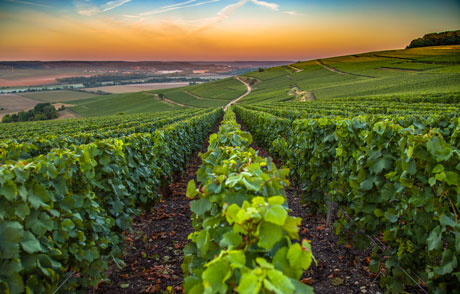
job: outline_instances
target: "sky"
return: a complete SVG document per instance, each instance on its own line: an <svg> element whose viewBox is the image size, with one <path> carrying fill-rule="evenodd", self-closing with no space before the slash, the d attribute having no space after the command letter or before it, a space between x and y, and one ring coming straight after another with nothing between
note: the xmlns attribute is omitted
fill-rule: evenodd
<svg viewBox="0 0 460 294"><path fill-rule="evenodd" d="M384 1L362 0L154 0L0 0L0 60L128 60L132 61L153 60L208 61L215 60L278 60L297 61L371 51L404 48L413 39L422 36L426 33L460 29L460 0L388 0Z"/></svg>

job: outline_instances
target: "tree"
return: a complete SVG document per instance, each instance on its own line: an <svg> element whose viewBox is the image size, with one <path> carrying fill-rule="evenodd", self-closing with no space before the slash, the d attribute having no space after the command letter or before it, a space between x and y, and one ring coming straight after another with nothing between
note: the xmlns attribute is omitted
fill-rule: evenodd
<svg viewBox="0 0 460 294"><path fill-rule="evenodd" d="M411 41L410 45L407 46L406 49L411 48L424 47L428 46L449 45L453 45L460 44L460 30L455 31L449 31L438 33L432 33L424 35L422 38L418 38Z"/></svg>
<svg viewBox="0 0 460 294"><path fill-rule="evenodd" d="M23 121L21 122L28 121L33 115L32 110L28 112L26 112L22 111L18 113L18 121Z"/></svg>
<svg viewBox="0 0 460 294"><path fill-rule="evenodd" d="M2 121L4 123L9 123L13 122L13 120L10 114L7 114L3 116Z"/></svg>

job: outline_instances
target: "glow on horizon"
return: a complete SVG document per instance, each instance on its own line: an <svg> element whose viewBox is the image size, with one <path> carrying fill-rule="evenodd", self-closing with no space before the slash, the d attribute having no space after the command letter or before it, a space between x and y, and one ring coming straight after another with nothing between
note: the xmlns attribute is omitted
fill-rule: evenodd
<svg viewBox="0 0 460 294"><path fill-rule="evenodd" d="M204 60L303 60L377 50L404 48L412 39L430 32L460 29L460 4L456 1L443 1L409 0L404 2L395 0L385 1L385 5L377 1L354 0L346 1L331 0L313 1L290 0L286 1L272 0L184 0L172 1L160 0L155 2L143 0L76 0L72 2L53 0L9 0L0 2L0 60L181 60L185 61Z"/></svg>

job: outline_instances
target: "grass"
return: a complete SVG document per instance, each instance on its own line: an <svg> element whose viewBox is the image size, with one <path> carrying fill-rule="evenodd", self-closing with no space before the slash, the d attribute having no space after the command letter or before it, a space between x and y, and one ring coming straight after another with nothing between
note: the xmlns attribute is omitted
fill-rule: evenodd
<svg viewBox="0 0 460 294"><path fill-rule="evenodd" d="M158 100L152 95L147 94L143 92L137 93L105 95L96 97L71 101L67 102L71 104L76 104L76 106L69 108L73 111L82 116L88 117L89 116L97 116L112 115L121 112L129 114L148 112L156 112L176 110L183 109L183 107L175 106Z"/></svg>
<svg viewBox="0 0 460 294"><path fill-rule="evenodd" d="M252 86L252 92L247 96L239 101L244 102L255 103L266 102L271 101L269 102L281 101L292 98L292 97L288 95L290 88L297 86L295 81L289 78L288 75L279 75L274 78L259 81L259 82Z"/></svg>
<svg viewBox="0 0 460 294"><path fill-rule="evenodd" d="M411 73L404 76L397 76L375 79L370 79L343 85L322 88L315 91L316 97L323 99L339 97L350 97L386 94L415 94L438 93L446 93L460 91L460 73L454 73L437 74L429 73Z"/></svg>
<svg viewBox="0 0 460 294"><path fill-rule="evenodd" d="M196 95L202 97L206 98L215 99L232 100L244 94L247 90L246 86L242 83L236 79L232 78L225 79L203 84L191 86L187 90Z"/></svg>
<svg viewBox="0 0 460 294"><path fill-rule="evenodd" d="M388 51L374 52L380 56L383 56L395 58L406 59L410 60L414 62L425 62L442 63L453 63L460 64L460 45L452 45L450 46L437 46L429 47L415 48L404 50L392 50Z"/></svg>
<svg viewBox="0 0 460 294"><path fill-rule="evenodd" d="M247 103L254 103L280 101L285 101L290 98L288 94L289 89L296 85L300 90L312 91L317 99L325 99L343 97L359 97L385 95L401 95L406 94L415 95L458 92L460 88L460 65L452 62L460 58L460 46L440 46L433 47L375 52L323 59L324 63L348 74L342 75L324 68L314 61L297 62L292 65L303 71L295 73L287 71L284 67L273 68L262 72L253 72L245 75L256 78L260 81L254 86L254 91L241 101ZM433 63L427 63L426 61L440 61Z"/></svg>
<svg viewBox="0 0 460 294"><path fill-rule="evenodd" d="M247 90L246 86L241 82L234 78L230 78L209 83L184 87L167 89L161 89L143 92L105 95L94 97L71 100L65 102L77 105L69 108L81 116L96 116L111 115L120 112L128 114L134 113L167 111L179 109L185 108L162 100L159 97L161 93L165 98L175 103L181 104L187 107L205 108L210 107L220 107L226 105L232 100L244 94ZM198 98L185 92L186 90L200 97Z"/></svg>
<svg viewBox="0 0 460 294"><path fill-rule="evenodd" d="M211 99L212 98L204 99L198 99L191 95L186 93L185 90L190 90L189 87L183 87L177 88L172 89L151 91L150 93L155 94L163 94L168 99L178 103L183 104L187 106L204 108L207 107L218 107L226 105L229 101L225 100Z"/></svg>
<svg viewBox="0 0 460 294"><path fill-rule="evenodd" d="M98 96L97 94L81 92L80 91L62 90L58 90L54 91L48 91L30 92L18 94L21 96L41 101L54 103L55 102L67 102L76 100L81 99L86 99L92 97Z"/></svg>
<svg viewBox="0 0 460 294"><path fill-rule="evenodd" d="M322 59L324 63L348 74L341 74L329 70L318 64L315 60L296 63L292 65L302 71L298 72L289 67L283 66L248 73L242 76L254 83L251 94L242 99L239 103L266 103L291 101L296 98L290 94L295 87L301 91L310 91L318 99L347 98L392 97L403 95L434 95L445 93L460 93L460 64L455 63L460 55L460 46L441 46L434 47L384 51ZM158 95L163 94L166 99L191 107L201 108L222 106L246 92L246 88L244 84L233 78L208 83L178 88L155 90L147 92L112 95L67 101L69 103L78 104L72 109L83 116L107 115L119 112L132 113L178 109L184 109L158 100Z"/></svg>
<svg viewBox="0 0 460 294"><path fill-rule="evenodd" d="M265 69L264 71L260 72L258 71L245 74L244 76L252 77L262 81L272 80L273 79L289 75L288 71L287 71L282 67L275 67L273 68Z"/></svg>

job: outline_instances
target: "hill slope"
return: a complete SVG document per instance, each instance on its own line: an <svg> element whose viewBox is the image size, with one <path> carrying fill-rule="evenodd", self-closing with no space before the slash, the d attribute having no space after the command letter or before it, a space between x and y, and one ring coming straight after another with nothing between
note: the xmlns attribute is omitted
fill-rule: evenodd
<svg viewBox="0 0 460 294"><path fill-rule="evenodd" d="M286 66L281 66L245 74L239 77L252 85L252 93L241 99L238 103L259 103L263 102L304 101L344 97L353 97L423 95L460 92L460 45L453 46L440 46L373 52L301 62ZM69 102L78 105L72 109L83 116L93 116L114 114L118 112L131 113L172 110L187 107L203 108L224 106L246 92L246 86L235 78L229 78L213 82L178 88L158 90L126 94L109 95Z"/></svg>

